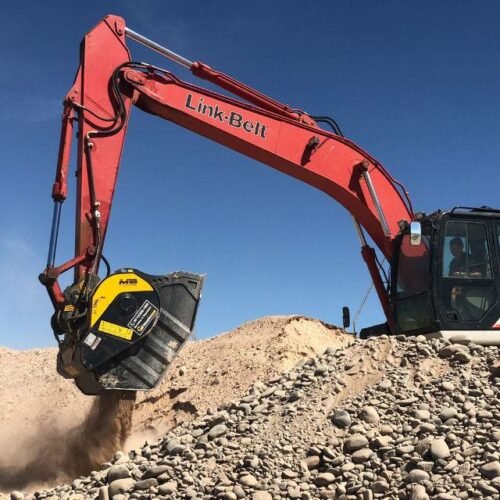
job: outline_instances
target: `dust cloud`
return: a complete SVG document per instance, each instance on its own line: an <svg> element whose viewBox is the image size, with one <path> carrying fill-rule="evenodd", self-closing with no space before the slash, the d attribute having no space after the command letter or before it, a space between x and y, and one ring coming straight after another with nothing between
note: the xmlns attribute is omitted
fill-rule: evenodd
<svg viewBox="0 0 500 500"><path fill-rule="evenodd" d="M101 464L111 459L115 452L123 448L132 428L132 419L136 396L136 392L124 391L111 391L96 398L85 421L77 427L68 427L68 422L56 421L39 422L28 429L20 426L1 429L0 440L0 450L4 450L0 456L0 491L11 491L15 489L30 490L41 484L45 487L70 480L81 475L87 475Z"/></svg>

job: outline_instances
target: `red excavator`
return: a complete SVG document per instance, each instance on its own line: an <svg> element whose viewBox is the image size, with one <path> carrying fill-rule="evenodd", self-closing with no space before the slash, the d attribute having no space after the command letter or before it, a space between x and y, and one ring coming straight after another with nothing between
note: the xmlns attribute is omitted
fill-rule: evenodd
<svg viewBox="0 0 500 500"><path fill-rule="evenodd" d="M406 190L377 160L344 136L336 122L327 116L313 116L272 99L201 62L193 62L129 29L121 17L109 15L87 34L81 44L80 63L73 86L65 98L56 178L52 191L54 210L47 266L39 278L47 290L55 310L51 324L59 345L58 372L74 380L82 392L95 395L107 390L148 390L156 385L192 331L203 284L203 275L181 272L156 277L128 267L111 273L103 248L127 126L132 106L177 124L313 186L331 196L350 212L361 243L361 251L388 322L362 331L362 337L380 334L427 334L456 341L500 345L500 209L459 207L430 214L415 213ZM56 267L55 263L61 206L67 195L67 179L74 122L78 125L77 164L77 204L75 258ZM186 82L167 70L131 59L126 43L128 37L188 69L201 80L206 80L239 98L234 99ZM59 275L74 268L74 283L63 291L58 283ZM372 240L390 266L387 273L365 235ZM102 262L107 269L104 279L97 275Z"/></svg>

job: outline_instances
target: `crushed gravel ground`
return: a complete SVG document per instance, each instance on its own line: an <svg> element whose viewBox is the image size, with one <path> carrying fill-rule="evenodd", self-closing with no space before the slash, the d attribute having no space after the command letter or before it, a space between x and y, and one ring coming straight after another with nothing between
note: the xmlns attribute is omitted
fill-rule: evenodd
<svg viewBox="0 0 500 500"><path fill-rule="evenodd" d="M420 337L408 338L399 336L373 339L328 347L324 353L299 362L293 367L265 381L253 381L248 391L176 426L157 440L147 442L129 452L120 451L94 471L67 484L25 495L19 491L11 494L11 499L42 498L76 500L91 498L120 500L164 498L187 499L250 499L255 500L335 498L349 500L381 499L444 500L476 498L495 499L500 498L500 376L498 347L464 346Z"/></svg>

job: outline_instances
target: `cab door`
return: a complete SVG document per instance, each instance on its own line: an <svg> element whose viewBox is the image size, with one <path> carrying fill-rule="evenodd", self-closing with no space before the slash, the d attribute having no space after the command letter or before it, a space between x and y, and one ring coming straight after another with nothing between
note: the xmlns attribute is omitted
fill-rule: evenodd
<svg viewBox="0 0 500 500"><path fill-rule="evenodd" d="M443 330L481 330L490 329L499 317L498 288L498 267L497 263L498 247L498 241L494 241L492 221L475 218L459 219L451 218L446 221L442 231L441 244L441 260L439 268L440 276L438 290L438 298L440 318Z"/></svg>

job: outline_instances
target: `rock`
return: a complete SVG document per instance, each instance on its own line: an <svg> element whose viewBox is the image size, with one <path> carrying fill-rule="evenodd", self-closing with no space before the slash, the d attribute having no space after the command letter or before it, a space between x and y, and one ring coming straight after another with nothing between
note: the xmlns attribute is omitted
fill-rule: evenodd
<svg viewBox="0 0 500 500"><path fill-rule="evenodd" d="M351 419L350 415L347 411L343 410L339 410L334 413L334 414L332 418L332 421L335 426L341 428L346 428L350 426L351 424Z"/></svg>
<svg viewBox="0 0 500 500"><path fill-rule="evenodd" d="M442 383L442 388L446 391L451 392L455 390L455 387L453 383L446 381Z"/></svg>
<svg viewBox="0 0 500 500"><path fill-rule="evenodd" d="M309 470L317 468L320 463L320 457L316 455L314 455L306 457L305 461L306 465Z"/></svg>
<svg viewBox="0 0 500 500"><path fill-rule="evenodd" d="M483 481L478 481L477 485L479 489L487 495L498 495L498 490L492 486Z"/></svg>
<svg viewBox="0 0 500 500"><path fill-rule="evenodd" d="M414 469L409 472L408 477L408 481L412 483L422 484L423 482L428 481L430 480L430 476L426 471L418 469Z"/></svg>
<svg viewBox="0 0 500 500"><path fill-rule="evenodd" d="M409 500L429 500L429 496L427 495L426 490L424 486L419 484L417 484L412 486L410 492L409 496Z"/></svg>
<svg viewBox="0 0 500 500"><path fill-rule="evenodd" d="M374 407L370 406L367 406L363 408L359 414L359 418L365 422L375 424L379 422L379 416L377 411Z"/></svg>
<svg viewBox="0 0 500 500"><path fill-rule="evenodd" d="M173 481L171 481L160 485L158 488L158 493L162 495L170 495L176 491L177 487L177 483Z"/></svg>
<svg viewBox="0 0 500 500"><path fill-rule="evenodd" d="M388 491L390 487L386 480L380 480L376 481L369 486L369 487L373 492L374 493L384 493Z"/></svg>
<svg viewBox="0 0 500 500"><path fill-rule="evenodd" d="M328 365L318 365L315 370L314 373L316 375L323 375L327 373L328 373Z"/></svg>
<svg viewBox="0 0 500 500"><path fill-rule="evenodd" d="M456 418L456 417L458 413L456 409L454 408L446 408L439 413L439 418L444 422L452 418Z"/></svg>
<svg viewBox="0 0 500 500"><path fill-rule="evenodd" d="M236 494L237 498L241 499L246 497L246 494L242 487L239 485L235 485L233 489L233 492Z"/></svg>
<svg viewBox="0 0 500 500"><path fill-rule="evenodd" d="M471 362L472 360L472 356L468 353L464 351L460 351L455 355L454 359L460 363L465 364L467 364Z"/></svg>
<svg viewBox="0 0 500 500"><path fill-rule="evenodd" d="M218 424L211 428L211 429L208 434L208 438L211 440L215 439L227 433L228 429L226 425L222 424Z"/></svg>
<svg viewBox="0 0 500 500"><path fill-rule="evenodd" d="M19 491L13 491L12 493L11 491L10 498L12 500L23 500L25 497L24 493Z"/></svg>
<svg viewBox="0 0 500 500"><path fill-rule="evenodd" d="M146 490L152 487L154 487L158 486L158 482L156 478L150 478L146 479L143 479L135 483L133 490Z"/></svg>
<svg viewBox="0 0 500 500"><path fill-rule="evenodd" d="M180 443L177 439L171 439L167 442L165 450L171 455L177 455L183 453L183 452L186 448L185 446Z"/></svg>
<svg viewBox="0 0 500 500"><path fill-rule="evenodd" d="M446 458L450 456L450 451L447 444L444 439L434 439L431 443L430 451L433 457L438 459L442 459Z"/></svg>
<svg viewBox="0 0 500 500"><path fill-rule="evenodd" d="M387 379L384 379L380 381L377 387L382 390L385 391L391 388L392 386L392 385L391 381Z"/></svg>
<svg viewBox="0 0 500 500"><path fill-rule="evenodd" d="M362 448L352 453L351 458L354 463L363 463L369 460L371 457L373 453L369 448Z"/></svg>
<svg viewBox="0 0 500 500"><path fill-rule="evenodd" d="M414 412L414 416L417 420L421 421L425 421L430 419L430 413L428 410L424 410L418 409Z"/></svg>
<svg viewBox="0 0 500 500"><path fill-rule="evenodd" d="M252 500L272 500L272 495L266 491L257 491L252 494Z"/></svg>
<svg viewBox="0 0 500 500"><path fill-rule="evenodd" d="M383 448L387 447L391 443L392 439L389 435L385 435L383 436L377 436L371 443L374 448Z"/></svg>
<svg viewBox="0 0 500 500"><path fill-rule="evenodd" d="M466 348L466 347L460 344L451 344L446 346L439 351L439 357L444 358L449 358L453 357L459 352L465 352Z"/></svg>
<svg viewBox="0 0 500 500"><path fill-rule="evenodd" d="M252 475L250 473L239 478L239 482L244 486L249 487L253 487L257 485L258 484L258 480Z"/></svg>
<svg viewBox="0 0 500 500"><path fill-rule="evenodd" d="M125 478L121 479L117 479L110 483L109 488L109 495L112 499L116 495L125 493L129 490L134 486L135 482L132 478Z"/></svg>
<svg viewBox="0 0 500 500"><path fill-rule="evenodd" d="M493 479L500 476L500 462L498 461L494 461L486 464L480 467L480 471L483 476L487 478Z"/></svg>
<svg viewBox="0 0 500 500"><path fill-rule="evenodd" d="M346 452L350 453L365 447L368 445L368 440L364 435L360 434L355 434L350 436L345 440L344 444L344 448Z"/></svg>
<svg viewBox="0 0 500 500"><path fill-rule="evenodd" d="M170 469L171 468L165 465L157 465L159 466L154 466L146 470L147 471L143 474L142 479L147 479L157 477L164 473L169 471Z"/></svg>
<svg viewBox="0 0 500 500"><path fill-rule="evenodd" d="M108 469L106 476L106 481L107 479L108 484L116 480L121 479L127 478L131 476L129 469L123 465L115 465Z"/></svg>
<svg viewBox="0 0 500 500"><path fill-rule="evenodd" d="M350 376L355 375L360 372L360 365L358 364L356 364L346 369L345 373Z"/></svg>
<svg viewBox="0 0 500 500"><path fill-rule="evenodd" d="M100 488L99 487L98 500L109 500L109 497L108 486L104 486Z"/></svg>
<svg viewBox="0 0 500 500"><path fill-rule="evenodd" d="M335 476L331 473L328 472L324 473L318 474L314 480L314 482L318 487L327 486L335 482L336 480Z"/></svg>

